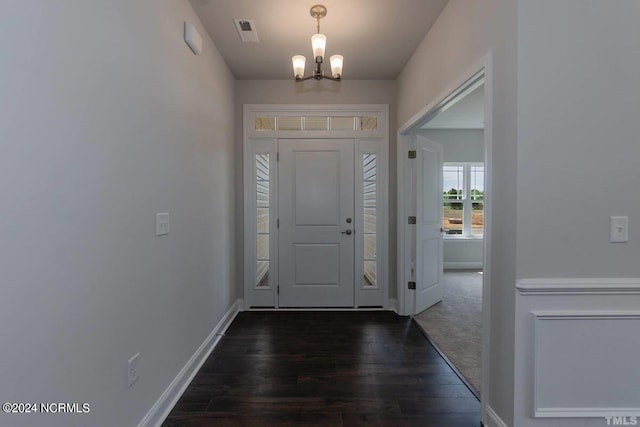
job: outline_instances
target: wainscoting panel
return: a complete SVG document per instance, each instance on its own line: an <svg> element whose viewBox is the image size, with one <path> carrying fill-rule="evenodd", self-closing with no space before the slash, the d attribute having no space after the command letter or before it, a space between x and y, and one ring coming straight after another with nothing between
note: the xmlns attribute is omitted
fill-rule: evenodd
<svg viewBox="0 0 640 427"><path fill-rule="evenodd" d="M605 416L640 416L640 370L638 364L640 353L640 279L527 279L518 282L516 297L516 322L515 379L516 395L514 419L516 426L606 426Z"/></svg>
<svg viewBox="0 0 640 427"><path fill-rule="evenodd" d="M619 369L623 367L636 367L640 349L640 313L567 311L563 312L534 312L534 332L535 359L534 363L535 417L603 417L611 414L640 412L640 369Z"/></svg>

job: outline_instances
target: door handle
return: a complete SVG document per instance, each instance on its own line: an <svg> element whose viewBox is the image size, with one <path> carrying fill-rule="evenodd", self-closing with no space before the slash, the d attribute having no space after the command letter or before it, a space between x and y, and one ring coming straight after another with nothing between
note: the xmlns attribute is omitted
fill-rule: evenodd
<svg viewBox="0 0 640 427"><path fill-rule="evenodd" d="M352 234L352 230L351 229L347 229L349 230L343 231L342 230L341 234L351 235Z"/></svg>

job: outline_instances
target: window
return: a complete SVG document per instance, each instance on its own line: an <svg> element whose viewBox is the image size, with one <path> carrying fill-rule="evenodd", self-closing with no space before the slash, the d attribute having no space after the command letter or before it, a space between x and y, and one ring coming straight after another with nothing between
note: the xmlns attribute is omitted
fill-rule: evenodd
<svg viewBox="0 0 640 427"><path fill-rule="evenodd" d="M364 210L363 214L364 232L364 269L364 282L366 287L373 287L377 286L377 210L378 203L377 184L377 154L362 154L363 176L363 204Z"/></svg>
<svg viewBox="0 0 640 427"><path fill-rule="evenodd" d="M374 116L259 116L255 118L255 124L254 129L257 131L376 131L378 128L378 118Z"/></svg>
<svg viewBox="0 0 640 427"><path fill-rule="evenodd" d="M269 287L269 266L270 262L269 249L270 241L269 237L270 220L269 216L270 204L270 175L269 171L270 159L270 154L255 154L256 189L255 193L256 207L256 287Z"/></svg>
<svg viewBox="0 0 640 427"><path fill-rule="evenodd" d="M447 235L459 235L465 237L482 237L484 221L484 166L480 163L445 163L443 167L443 228Z"/></svg>

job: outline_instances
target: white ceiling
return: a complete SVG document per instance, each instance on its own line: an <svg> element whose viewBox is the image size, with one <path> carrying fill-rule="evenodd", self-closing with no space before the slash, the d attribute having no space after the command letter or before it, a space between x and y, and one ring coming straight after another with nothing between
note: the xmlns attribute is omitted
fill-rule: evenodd
<svg viewBox="0 0 640 427"><path fill-rule="evenodd" d="M484 129L484 84L480 86L458 101L445 111L439 113L427 123L420 128L425 129Z"/></svg>
<svg viewBox="0 0 640 427"><path fill-rule="evenodd" d="M328 8L327 16L321 20L321 32L327 36L326 58L336 53L344 56L343 79L395 79L435 21L449 0L190 0L193 7L234 75L238 79L293 79L291 56L298 54L306 55L307 61L306 75L310 75L313 63L310 38L316 31L316 20L310 16L309 8L320 1ZM259 37L259 43L242 43L234 24L233 18L252 19ZM324 71L331 73L328 62Z"/></svg>

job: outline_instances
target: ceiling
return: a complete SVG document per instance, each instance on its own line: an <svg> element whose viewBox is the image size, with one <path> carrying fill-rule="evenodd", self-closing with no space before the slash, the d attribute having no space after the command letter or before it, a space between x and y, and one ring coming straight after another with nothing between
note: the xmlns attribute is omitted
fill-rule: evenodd
<svg viewBox="0 0 640 427"><path fill-rule="evenodd" d="M310 16L309 10L318 0L189 0L221 54L237 79L293 79L291 57L299 53L307 57L306 74L310 75L313 62L310 38L316 31L316 20ZM327 42L325 70L330 73L327 57L341 53L344 57L344 79L395 79L438 17L448 0L321 0L328 10L327 16L321 20L321 32L327 36ZM258 43L242 43L234 23L233 18L253 19L259 39Z"/></svg>
<svg viewBox="0 0 640 427"><path fill-rule="evenodd" d="M481 85L445 110L439 113L427 123L420 128L424 129L484 129L484 85Z"/></svg>

